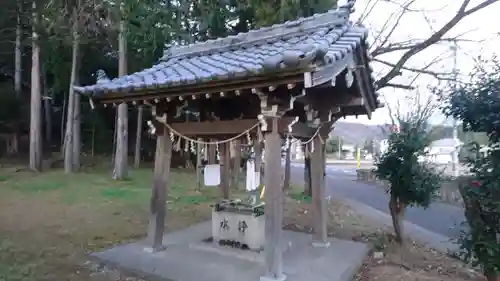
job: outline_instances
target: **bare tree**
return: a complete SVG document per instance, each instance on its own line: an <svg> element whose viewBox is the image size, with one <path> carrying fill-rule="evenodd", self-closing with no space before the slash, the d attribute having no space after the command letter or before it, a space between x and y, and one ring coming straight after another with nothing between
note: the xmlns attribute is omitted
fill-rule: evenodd
<svg viewBox="0 0 500 281"><path fill-rule="evenodd" d="M118 107L117 113L118 117L117 124L117 134L114 172L113 179L123 180L127 175L128 149L128 108L126 103L121 103ZM118 38L119 52L119 76L124 76L127 72L127 47L125 30L126 26L125 21L123 18L123 5L122 1L118 1L117 6L119 16L119 34Z"/></svg>
<svg viewBox="0 0 500 281"><path fill-rule="evenodd" d="M36 3L36 0L33 0L32 5L32 58L31 81L31 92L30 115L30 155L29 166L31 170L37 171L41 171L42 167L42 148L41 125L41 92L40 69L40 49L38 39L39 38L37 30L38 20L39 16Z"/></svg>
<svg viewBox="0 0 500 281"><path fill-rule="evenodd" d="M17 20L16 27L15 53L15 62L14 87L17 99L21 99L22 83L22 40L23 30L22 21L23 5L22 0L17 0L16 19ZM14 127L14 134L12 135L11 144L8 153L11 154L17 154L19 149L20 131L20 125L17 121Z"/></svg>
<svg viewBox="0 0 500 281"><path fill-rule="evenodd" d="M70 83L68 101L67 111L66 128L64 146L64 167L65 173L73 172L75 167L75 157L77 157L74 152L75 142L74 134L75 132L75 100L76 94L72 85L78 85L79 59L80 38L79 31L79 9L81 5L81 0L79 0L73 9L73 15L72 38L73 43L72 48L72 61Z"/></svg>
<svg viewBox="0 0 500 281"><path fill-rule="evenodd" d="M428 48L441 42L458 42L471 41L466 38L467 32L451 37L448 36L451 30L467 17L498 2L500 0L483 0L479 1L461 0L461 3L455 14L444 24L438 28L434 28L430 22L429 25L432 32L427 38L400 41L393 37L399 28L402 20L411 13L423 13L425 17L426 10L414 8L419 2L418 0L369 0L361 14L359 21L364 21L368 16L374 12L374 7L383 2L388 2L398 6L397 11L389 15L379 31L375 35L375 39L372 45L370 53L375 61L388 66L388 70L380 75L376 83L377 89L388 87L393 87L405 89L413 89L413 83L419 75L429 75L441 80L453 80L453 73L433 70L432 67L444 57L438 56L434 59L421 67L412 68L407 65L410 60ZM415 78L407 84L398 84L392 81L406 71L416 74ZM402 53L394 59L387 59L387 54Z"/></svg>

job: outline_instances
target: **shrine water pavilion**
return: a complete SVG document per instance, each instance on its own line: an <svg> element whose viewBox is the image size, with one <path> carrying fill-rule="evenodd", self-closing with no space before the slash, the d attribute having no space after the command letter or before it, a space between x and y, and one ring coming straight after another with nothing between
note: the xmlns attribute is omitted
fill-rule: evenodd
<svg viewBox="0 0 500 281"><path fill-rule="evenodd" d="M326 225L327 216L324 172L325 166L324 143L336 120L342 117L353 115L370 115L380 106L374 86L367 43L368 29L349 20L355 1L349 0L346 4L328 12L227 37L183 46L169 47L156 65L135 73L92 85L74 87L75 91L89 98L92 105L142 104L151 108L154 118L151 122L155 129L157 146L152 192L150 222L146 243L152 254L168 250L169 242L164 239L167 188L174 137L177 136L191 140L217 140L221 143L220 163L227 161L227 147L224 140L239 137L265 143L264 183L266 190L264 197L265 234L263 272L261 280L284 280L286 276L283 271L283 202L281 150L284 138L310 139L312 195L315 215L311 247L329 247ZM221 183L223 190L228 190L227 171L222 165ZM197 113L198 120L193 120L182 114L186 110Z"/></svg>

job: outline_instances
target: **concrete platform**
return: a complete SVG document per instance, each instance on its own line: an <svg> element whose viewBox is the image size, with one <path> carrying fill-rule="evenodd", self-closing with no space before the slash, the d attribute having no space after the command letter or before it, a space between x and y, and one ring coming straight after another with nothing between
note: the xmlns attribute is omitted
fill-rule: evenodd
<svg viewBox="0 0 500 281"><path fill-rule="evenodd" d="M108 265L122 270L138 274L154 280L183 281L258 281L264 274L264 254L224 247L201 241L211 236L211 221L198 224L186 229L166 235L164 239L167 249L164 251L153 253L148 249L143 241L123 245L91 255ZM284 231L284 272L288 281L350 281L362 264L369 250L369 246L357 242L334 239L330 239L330 248L312 247L310 235L288 231Z"/></svg>

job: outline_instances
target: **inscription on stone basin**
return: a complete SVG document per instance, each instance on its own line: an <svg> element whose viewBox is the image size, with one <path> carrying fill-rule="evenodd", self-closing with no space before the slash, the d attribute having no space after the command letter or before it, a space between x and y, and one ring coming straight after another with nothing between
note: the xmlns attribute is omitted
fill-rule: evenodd
<svg viewBox="0 0 500 281"><path fill-rule="evenodd" d="M219 211L213 210L212 215L212 234L214 242L218 242L222 240L226 240L237 242L248 246L249 249L254 250L262 250L265 242L265 215L256 216L246 213L240 213L228 211Z"/></svg>

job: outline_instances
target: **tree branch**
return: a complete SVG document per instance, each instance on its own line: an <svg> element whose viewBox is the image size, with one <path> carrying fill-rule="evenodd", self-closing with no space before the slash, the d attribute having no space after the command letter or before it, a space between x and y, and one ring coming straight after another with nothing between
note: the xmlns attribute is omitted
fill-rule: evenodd
<svg viewBox="0 0 500 281"><path fill-rule="evenodd" d="M414 90L415 88L414 86L401 84L393 83L387 83L386 86L387 87L397 88L407 90Z"/></svg>
<svg viewBox="0 0 500 281"><path fill-rule="evenodd" d="M371 53L371 56L374 57L388 53L407 50L414 48L418 45L423 43L426 39L412 39L410 40L390 43L386 46L380 45L375 48ZM462 33L453 37L440 38L436 43L443 42L480 42L483 40L473 40L462 38L460 38L471 32L476 31L475 30L470 30Z"/></svg>
<svg viewBox="0 0 500 281"><path fill-rule="evenodd" d="M381 46L385 45L394 32L398 26L403 17L406 13L406 11L404 8L407 8L417 0L406 0L408 1L403 4L404 9L401 9L399 14L398 14L394 23L392 27L387 34L380 44L380 46ZM376 42L380 40L380 36L383 34L385 29L386 29L389 22L392 17L392 14L386 21L383 26L382 29L379 34L375 39L374 42Z"/></svg>
<svg viewBox="0 0 500 281"><path fill-rule="evenodd" d="M454 79L450 77L445 77L454 73L439 72L435 72L427 69L432 63L422 68L417 69L417 68L406 67L404 66L400 67L400 70L406 70L412 72L424 74L433 76L437 79L442 80L454 80ZM396 67L396 65L392 63L380 59L374 58L372 60L394 68Z"/></svg>
<svg viewBox="0 0 500 281"><path fill-rule="evenodd" d="M429 38L407 50L395 64L393 68L384 76L376 82L376 87L379 89L386 86L389 81L398 76L403 66L407 63L410 58L436 43L440 41L443 36L448 32L460 22L461 20L475 12L488 6L499 1L497 0L486 0L482 2L476 6L472 8L468 9L467 8L471 0L463 0L461 5L455 16L437 31L430 36Z"/></svg>

